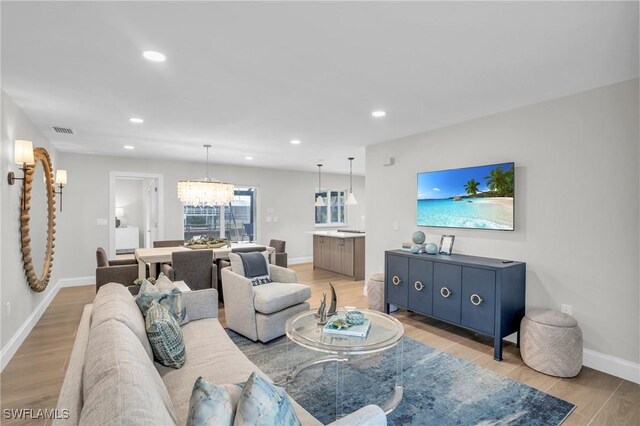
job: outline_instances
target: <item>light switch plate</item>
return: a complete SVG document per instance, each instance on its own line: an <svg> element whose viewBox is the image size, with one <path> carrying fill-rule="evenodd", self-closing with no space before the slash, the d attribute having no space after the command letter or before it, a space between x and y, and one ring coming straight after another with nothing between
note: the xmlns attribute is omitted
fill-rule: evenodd
<svg viewBox="0 0 640 426"><path fill-rule="evenodd" d="M107 219L99 218L97 220L97 226L106 226L108 225L108 221Z"/></svg>

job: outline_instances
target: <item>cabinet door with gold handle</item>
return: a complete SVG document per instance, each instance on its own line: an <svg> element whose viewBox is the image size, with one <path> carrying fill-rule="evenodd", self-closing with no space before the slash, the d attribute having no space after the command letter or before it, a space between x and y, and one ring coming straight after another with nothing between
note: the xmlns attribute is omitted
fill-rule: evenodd
<svg viewBox="0 0 640 426"><path fill-rule="evenodd" d="M405 308L407 307L408 293L408 260L405 256L391 255L387 255L385 278L386 285L385 286L385 302L388 304L393 304Z"/></svg>

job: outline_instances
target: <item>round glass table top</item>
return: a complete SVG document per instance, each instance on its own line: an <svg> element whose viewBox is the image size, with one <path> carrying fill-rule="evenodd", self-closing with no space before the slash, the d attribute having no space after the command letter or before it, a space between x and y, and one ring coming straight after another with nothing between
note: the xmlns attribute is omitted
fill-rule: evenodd
<svg viewBox="0 0 640 426"><path fill-rule="evenodd" d="M404 333L403 325L396 319L386 314L368 309L350 308L337 308L337 315L346 315L347 310L357 310L363 313L365 318L371 320L371 327L366 337L345 336L323 332L324 325L318 325L315 310L305 311L287 320L285 328L286 333L290 340L302 346L318 351L334 354L365 354L385 350L395 346L402 337Z"/></svg>

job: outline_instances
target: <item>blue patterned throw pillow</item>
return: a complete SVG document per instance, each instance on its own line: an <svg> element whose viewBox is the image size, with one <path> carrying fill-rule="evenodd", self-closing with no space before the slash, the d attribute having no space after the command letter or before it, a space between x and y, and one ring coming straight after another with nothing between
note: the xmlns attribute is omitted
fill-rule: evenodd
<svg viewBox="0 0 640 426"><path fill-rule="evenodd" d="M241 388L234 385L219 386L215 384L208 382L201 377L196 380L191 396L189 407L189 411L186 426L231 426L233 423L237 402ZM229 391L231 387L236 388L233 396Z"/></svg>
<svg viewBox="0 0 640 426"><path fill-rule="evenodd" d="M145 319L145 326L148 338L152 348L156 360L163 365L177 369L183 366L186 360L185 346L182 331L176 319L163 305L159 304L157 300L153 300L147 312Z"/></svg>
<svg viewBox="0 0 640 426"><path fill-rule="evenodd" d="M235 415L234 426L242 426L246 425L259 426L285 425L290 426L294 426L301 425L287 394L283 389L274 385L258 375L254 371L246 383L242 392Z"/></svg>
<svg viewBox="0 0 640 426"><path fill-rule="evenodd" d="M178 289L162 274L159 275L157 282L161 283L165 280L172 284L171 285L163 284L159 287L152 284L147 280L143 280L138 294L135 299L143 315L146 316L149 308L154 300L168 309L182 326L189 322L186 309L182 305L182 292Z"/></svg>

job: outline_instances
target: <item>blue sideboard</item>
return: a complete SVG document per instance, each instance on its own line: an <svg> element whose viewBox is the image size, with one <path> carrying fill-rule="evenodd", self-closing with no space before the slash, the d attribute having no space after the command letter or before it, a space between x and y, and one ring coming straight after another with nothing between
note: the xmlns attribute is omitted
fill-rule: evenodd
<svg viewBox="0 0 640 426"><path fill-rule="evenodd" d="M413 254L399 250L385 252L385 310L389 313L389 304L394 304L414 312L436 318L494 338L494 359L502 361L502 338L518 331L518 344L520 339L519 326L525 312L526 274L526 263L519 262L504 263L502 259L487 258L463 255L441 255Z"/></svg>

